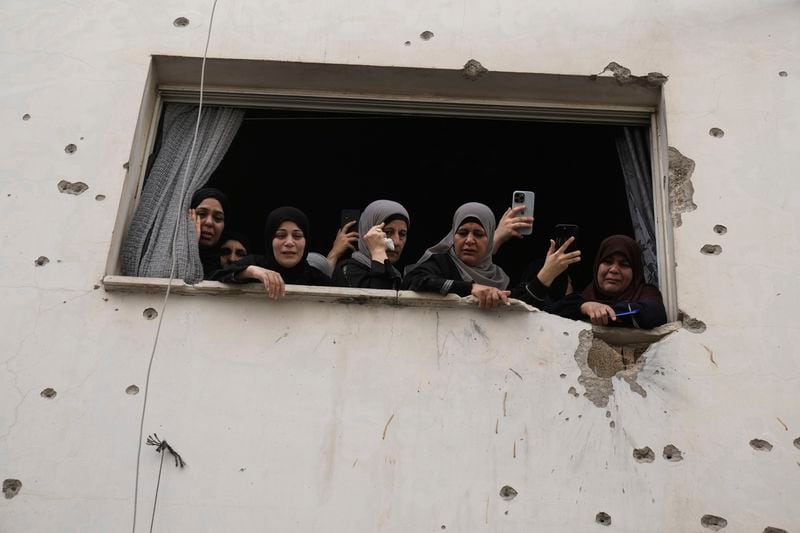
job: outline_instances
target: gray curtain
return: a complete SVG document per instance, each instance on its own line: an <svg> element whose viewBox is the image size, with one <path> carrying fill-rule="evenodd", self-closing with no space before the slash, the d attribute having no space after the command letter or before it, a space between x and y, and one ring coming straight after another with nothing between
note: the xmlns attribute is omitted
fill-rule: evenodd
<svg viewBox="0 0 800 533"><path fill-rule="evenodd" d="M629 209L634 231L634 237L643 250L643 257L645 280L650 283L658 286L658 275L656 253L655 225L652 180L649 143L649 132L646 128L638 127L622 127L616 137L616 146L624 177Z"/></svg>
<svg viewBox="0 0 800 533"><path fill-rule="evenodd" d="M172 240L176 218L179 224L175 249L176 259L175 278L195 284L203 279L203 270L199 255L196 233L188 218L187 213L192 195L207 182L224 157L243 120L245 110L222 107L203 107L196 144L189 171L184 196L180 197L197 117L197 106L185 104L166 104L162 123L160 148L147 178L131 223L123 243L121 254L123 274L127 276L169 278L172 259Z"/></svg>

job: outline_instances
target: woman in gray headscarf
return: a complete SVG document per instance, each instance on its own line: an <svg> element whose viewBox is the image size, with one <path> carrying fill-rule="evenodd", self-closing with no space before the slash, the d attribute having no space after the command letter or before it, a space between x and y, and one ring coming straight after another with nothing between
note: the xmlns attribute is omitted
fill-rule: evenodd
<svg viewBox="0 0 800 533"><path fill-rule="evenodd" d="M359 230L358 249L350 258L337 263L333 276L333 281L336 286L398 290L402 279L399 271L394 265L399 259L405 246L410 219L408 212L401 204L390 200L376 200L365 208L359 220L358 226Z"/></svg>
<svg viewBox="0 0 800 533"><path fill-rule="evenodd" d="M403 288L423 292L437 292L443 294L456 294L462 297L472 295L478 299L481 308L494 308L502 302L507 304L510 292L506 290L510 280L501 268L492 262L492 255L495 231L495 218L490 208L480 203L472 202L463 205L454 213L452 229L438 244L428 249L417 263L407 268Z"/></svg>

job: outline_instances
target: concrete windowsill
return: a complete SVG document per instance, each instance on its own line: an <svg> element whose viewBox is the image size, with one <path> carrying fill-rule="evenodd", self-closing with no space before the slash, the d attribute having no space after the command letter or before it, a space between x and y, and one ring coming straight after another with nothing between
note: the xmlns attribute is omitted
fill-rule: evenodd
<svg viewBox="0 0 800 533"><path fill-rule="evenodd" d="M329 303L382 305L436 308L474 308L478 305L473 297L462 298L455 295L444 296L430 293L419 293L411 291L398 291L374 289L363 289L293 285L287 285L284 300ZM171 294L194 296L200 295L225 296L244 295L265 298L263 286L259 283L229 284L213 281L205 281L192 285L176 279L172 281ZM135 292L142 293L165 292L170 280L163 278L144 278L108 275L103 278L103 285L108 292ZM518 300L511 300L512 306L498 306L497 310L532 312L539 310Z"/></svg>

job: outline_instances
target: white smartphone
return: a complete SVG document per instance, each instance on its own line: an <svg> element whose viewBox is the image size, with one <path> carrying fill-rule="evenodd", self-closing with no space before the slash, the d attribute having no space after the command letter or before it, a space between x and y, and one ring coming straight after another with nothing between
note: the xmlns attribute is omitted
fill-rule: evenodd
<svg viewBox="0 0 800 533"><path fill-rule="evenodd" d="M522 216L533 217L535 194L531 191L524 191L518 190L513 192L512 201L512 209L524 204L525 208L518 216ZM521 234L526 235L530 235L532 232L532 228L527 228L520 231Z"/></svg>

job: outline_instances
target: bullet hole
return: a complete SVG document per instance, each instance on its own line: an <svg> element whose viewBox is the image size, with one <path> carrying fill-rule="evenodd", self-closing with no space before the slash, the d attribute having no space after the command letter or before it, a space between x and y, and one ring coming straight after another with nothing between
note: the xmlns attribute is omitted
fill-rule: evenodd
<svg viewBox="0 0 800 533"><path fill-rule="evenodd" d="M749 444L755 450L760 451L764 451L768 452L772 450L773 447L772 444L767 441L760 439L752 439Z"/></svg>
<svg viewBox="0 0 800 533"><path fill-rule="evenodd" d="M799 449L800 449L800 437L799 437L793 441L794 446Z"/></svg>
<svg viewBox="0 0 800 533"><path fill-rule="evenodd" d="M579 398L579 394L576 390L575 387L570 387L568 390L568 394L569 394L577 398L578 396Z"/></svg>
<svg viewBox="0 0 800 533"><path fill-rule="evenodd" d="M126 171L129 167L129 163L127 162L126 161L123 165L123 169L126 169Z"/></svg>
<svg viewBox="0 0 800 533"><path fill-rule="evenodd" d="M3 483L3 492L6 499L12 499L18 494L21 489L22 485L21 481L17 479L5 479Z"/></svg>
<svg viewBox="0 0 800 533"><path fill-rule="evenodd" d="M714 226L713 231L719 235L723 235L727 233L727 227L719 224Z"/></svg>
<svg viewBox="0 0 800 533"><path fill-rule="evenodd" d="M609 423L609 427L613 429L615 428L615 423L614 421L610 421Z"/></svg>
<svg viewBox="0 0 800 533"><path fill-rule="evenodd" d="M709 135L716 138L721 138L725 135L723 130L719 128L714 127L709 130Z"/></svg>
<svg viewBox="0 0 800 533"><path fill-rule="evenodd" d="M569 336L569 332L565 331L563 333L564 336Z"/></svg>
<svg viewBox="0 0 800 533"><path fill-rule="evenodd" d="M57 393L54 389L50 388L45 388L45 389L41 391L40 396L44 398L50 399L54 398L57 394Z"/></svg>
<svg viewBox="0 0 800 533"><path fill-rule="evenodd" d="M404 45L406 46L410 46L411 45L411 41L405 41Z"/></svg>
<svg viewBox="0 0 800 533"><path fill-rule="evenodd" d="M502 499L509 501L514 499L518 494L516 490L510 486L503 486L500 491L499 494Z"/></svg>
<svg viewBox="0 0 800 533"><path fill-rule="evenodd" d="M707 327L705 323L699 319L693 318L689 315L683 311L679 311L679 319L681 320L683 328L692 333L700 334L706 331Z"/></svg>
<svg viewBox="0 0 800 533"><path fill-rule="evenodd" d="M93 287L93 290L97 290L101 287L100 286L99 284L95 284Z"/></svg>
<svg viewBox="0 0 800 533"><path fill-rule="evenodd" d="M600 512L596 515L596 519L595 521L600 524L606 526L610 526L611 524L611 516L604 512Z"/></svg>
<svg viewBox="0 0 800 533"><path fill-rule="evenodd" d="M77 150L77 146L74 144L67 144L64 149L65 153L70 154L74 154Z"/></svg>
<svg viewBox="0 0 800 533"><path fill-rule="evenodd" d="M446 526L445 525L441 525L441 529L444 530L446 529Z"/></svg>
<svg viewBox="0 0 800 533"><path fill-rule="evenodd" d="M173 21L173 25L180 28L185 27L189 25L189 19L185 17L178 17Z"/></svg>
<svg viewBox="0 0 800 533"><path fill-rule="evenodd" d="M23 115L22 120L26 121L30 120L31 116L31 115L26 113L26 114Z"/></svg>
<svg viewBox="0 0 800 533"><path fill-rule="evenodd" d="M134 384L129 386L125 389L126 394L130 395L134 395L138 394L140 390L138 386Z"/></svg>
<svg viewBox="0 0 800 533"><path fill-rule="evenodd" d="M99 194L95 196L95 200L98 201L102 201L106 199L106 196L102 194Z"/></svg>
<svg viewBox="0 0 800 533"><path fill-rule="evenodd" d="M74 183L64 180L60 180L57 185L58 190L62 193L75 195L79 195L89 189L89 185L79 181Z"/></svg>
<svg viewBox="0 0 800 533"><path fill-rule="evenodd" d="M434 33L430 31L426 30L421 33L419 37L426 42L434 37Z"/></svg>
<svg viewBox="0 0 800 533"><path fill-rule="evenodd" d="M720 255L722 252L722 248L720 245L704 244L700 250L701 253L707 255Z"/></svg>
<svg viewBox="0 0 800 533"><path fill-rule="evenodd" d="M694 188L691 180L695 167L695 162L691 159L685 156L676 149L672 147L668 147L668 180L670 204L670 210L674 227L680 227L682 224L681 214L696 210L697 206L693 201Z"/></svg>
<svg viewBox="0 0 800 533"><path fill-rule="evenodd" d="M481 63L474 59L470 59L470 60L466 62L462 70L462 74L464 78L474 81L486 74L488 71Z"/></svg>
<svg viewBox="0 0 800 533"><path fill-rule="evenodd" d="M558 376L562 379L564 379L568 376L564 373L562 373Z"/></svg>
<svg viewBox="0 0 800 533"><path fill-rule="evenodd" d="M678 462L683 460L682 453L678 448L671 444L668 445L663 448L663 458L669 461L674 462Z"/></svg>
<svg viewBox="0 0 800 533"><path fill-rule="evenodd" d="M239 469L239 472L243 472L247 469L243 467Z"/></svg>
<svg viewBox="0 0 800 533"><path fill-rule="evenodd" d="M651 463L655 461L655 456L653 450L649 447L645 447L643 448L634 448L633 452L633 456L636 461L642 463Z"/></svg>
<svg viewBox="0 0 800 533"><path fill-rule="evenodd" d="M148 308L143 311L143 315L147 320L151 320L155 319L158 315L158 312L153 308Z"/></svg>
<svg viewBox="0 0 800 533"><path fill-rule="evenodd" d="M711 529L713 531L717 531L727 526L727 520L721 517L716 516L712 515L704 515L701 519L701 524L703 527Z"/></svg>
<svg viewBox="0 0 800 533"><path fill-rule="evenodd" d="M784 71L780 71L779 74L780 77L786 77L788 76L788 72Z"/></svg>
<svg viewBox="0 0 800 533"><path fill-rule="evenodd" d="M34 262L35 266L43 266L49 263L51 261L45 256L39 256Z"/></svg>
<svg viewBox="0 0 800 533"><path fill-rule="evenodd" d="M611 412L607 410L605 415L607 419L611 417Z"/></svg>
<svg viewBox="0 0 800 533"><path fill-rule="evenodd" d="M763 530L763 533L787 533L787 531L783 529L769 526Z"/></svg>

